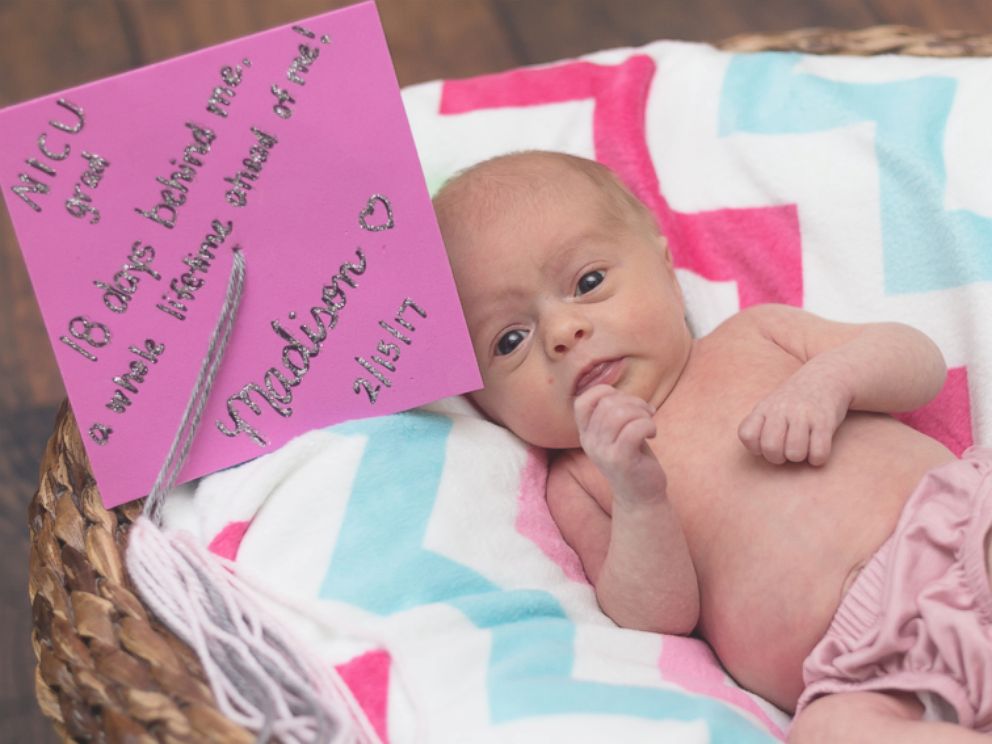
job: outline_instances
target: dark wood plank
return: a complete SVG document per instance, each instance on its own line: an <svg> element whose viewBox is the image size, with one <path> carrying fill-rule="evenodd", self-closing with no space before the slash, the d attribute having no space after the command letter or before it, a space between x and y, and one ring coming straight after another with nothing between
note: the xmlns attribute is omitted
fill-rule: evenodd
<svg viewBox="0 0 992 744"><path fill-rule="evenodd" d="M442 77L464 77L530 63L546 62L612 47L639 45L660 38L713 41L739 33L788 30L809 25L854 28L883 23L907 24L933 30L957 28L992 33L992 2L985 0L703 0L687 3L679 0L377 0L401 86ZM7 0L0 0L0 107L349 4L348 0ZM26 591L27 553L26 505L36 486L38 462L51 429L55 408L64 392L5 209L0 207L0 538L7 548L0 574L0 741L51 742L55 738L33 701L33 656L30 646L30 615Z"/></svg>
<svg viewBox="0 0 992 744"><path fill-rule="evenodd" d="M56 89L75 85L125 69L130 62L126 44L120 32L116 7L113 0L83 0L79 2L65 2L61 0L3 0L0 4L0 60L2 72L0 79L0 106L34 97Z"/></svg>
<svg viewBox="0 0 992 744"><path fill-rule="evenodd" d="M445 76L465 76L509 67L520 63L502 37L489 0L380 0L377 4L400 84L405 85ZM121 5L127 26L131 28L143 63L156 61L244 35L352 4L351 0L294 0L279 3L247 2L240 0L180 0L176 3L149 3L142 0L127 0Z"/></svg>
<svg viewBox="0 0 992 744"><path fill-rule="evenodd" d="M35 660L31 645L31 614L27 589L28 537L26 505L38 482L38 463L52 429L56 410L48 407L3 408L0 430L0 542L4 547L4 557L0 564L0 658L3 662L0 666L0 741L54 743L56 739L51 724L41 715L34 697L34 675Z"/></svg>
<svg viewBox="0 0 992 744"><path fill-rule="evenodd" d="M27 402L54 407L65 395L52 351L47 339L39 310L31 290L25 265L17 248L12 227L4 210L0 223L0 413Z"/></svg>
<svg viewBox="0 0 992 744"><path fill-rule="evenodd" d="M611 2L587 3L577 13L574 0L543 0L536 2L493 0L514 39L518 40L520 53L528 63L542 63L612 47L643 44L661 38L714 42L740 33L777 32L815 26L852 29L881 24L907 24L930 30L965 29L970 31L992 33L992 4L982 0L841 0L766 0L743 3L736 0L699 0L691 5L679 2L643 2L639 0L615 0Z"/></svg>
<svg viewBox="0 0 992 744"><path fill-rule="evenodd" d="M902 23L923 28L938 29L958 29L976 33L992 33L992 3L984 0L898 0L864 0L881 19L879 23Z"/></svg>

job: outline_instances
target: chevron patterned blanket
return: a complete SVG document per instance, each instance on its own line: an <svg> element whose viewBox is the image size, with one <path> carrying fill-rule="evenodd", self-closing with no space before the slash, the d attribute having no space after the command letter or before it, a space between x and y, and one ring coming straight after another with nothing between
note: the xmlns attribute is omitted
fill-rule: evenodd
<svg viewBox="0 0 992 744"><path fill-rule="evenodd" d="M959 453L973 443L992 444L992 96L992 60L860 59L773 53L729 54L699 44L663 42L472 79L434 82L408 88L403 95L431 190L460 168L493 155L520 149L552 149L598 159L613 168L655 213L671 245L695 330L704 334L738 309L760 302L785 302L842 321L901 320L923 329L941 345L951 371L939 399L905 418ZM169 501L169 523L191 529L205 544L272 588L273 608L342 677L382 742L770 742L783 737L789 719L766 702L736 687L701 641L619 629L601 614L575 555L558 535L544 502L545 456L477 415L465 401L452 399L412 412L310 432L268 456L211 476Z"/></svg>

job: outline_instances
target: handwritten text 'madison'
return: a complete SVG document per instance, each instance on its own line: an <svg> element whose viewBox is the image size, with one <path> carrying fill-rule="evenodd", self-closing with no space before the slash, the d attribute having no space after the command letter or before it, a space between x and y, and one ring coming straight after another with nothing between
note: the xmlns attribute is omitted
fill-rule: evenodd
<svg viewBox="0 0 992 744"><path fill-rule="evenodd" d="M353 277L362 275L368 266L366 257L360 246L356 251L358 263L344 262L321 291L320 303L311 307L309 312L315 326L300 324L299 329L309 342L301 341L277 320L271 322L272 331L285 342L281 355L281 366L272 366L262 375L262 384L252 381L227 398L226 408L233 428L220 420L216 421L216 428L228 438L244 434L260 446L267 446L268 442L258 430L244 419L243 415L248 409L256 416L262 415L262 401L282 417L292 416L293 391L310 369L311 360L319 355L329 332L335 328L348 299L343 284L355 290L359 285Z"/></svg>

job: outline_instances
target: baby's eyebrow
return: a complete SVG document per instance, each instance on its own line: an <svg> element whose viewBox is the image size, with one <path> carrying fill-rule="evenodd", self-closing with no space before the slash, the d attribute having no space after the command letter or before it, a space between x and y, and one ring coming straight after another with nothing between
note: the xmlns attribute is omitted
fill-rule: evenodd
<svg viewBox="0 0 992 744"><path fill-rule="evenodd" d="M579 251L590 244L599 242L602 236L596 230L587 230L575 235L570 236L560 242L557 248L551 251L540 264L540 271L554 275L561 272Z"/></svg>
<svg viewBox="0 0 992 744"><path fill-rule="evenodd" d="M486 333L491 332L492 328L504 324L501 319L511 315L515 300L526 298L526 293L513 289L508 289L504 292L501 292L476 304L475 311L471 313L473 324Z"/></svg>

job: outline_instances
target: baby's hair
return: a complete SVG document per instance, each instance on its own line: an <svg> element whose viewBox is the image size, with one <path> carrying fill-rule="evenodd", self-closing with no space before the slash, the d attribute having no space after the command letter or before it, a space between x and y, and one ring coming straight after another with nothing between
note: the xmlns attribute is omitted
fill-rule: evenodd
<svg viewBox="0 0 992 744"><path fill-rule="evenodd" d="M531 150L501 155L475 164L460 171L446 181L434 196L434 206L440 218L448 210L456 207L463 198L471 197L476 206L484 210L498 211L505 208L505 201L519 185L519 174L512 171L508 167L531 161L537 164L565 166L587 178L606 198L607 216L622 224L631 218L644 224L655 235L660 234L657 222L652 212L628 188L612 170L596 161L558 152Z"/></svg>
<svg viewBox="0 0 992 744"><path fill-rule="evenodd" d="M631 217L643 222L655 235L660 233L655 216L643 202L637 198L616 173L606 166L596 161L567 154L552 154L561 158L563 162L589 178L609 198L611 215L622 222Z"/></svg>

